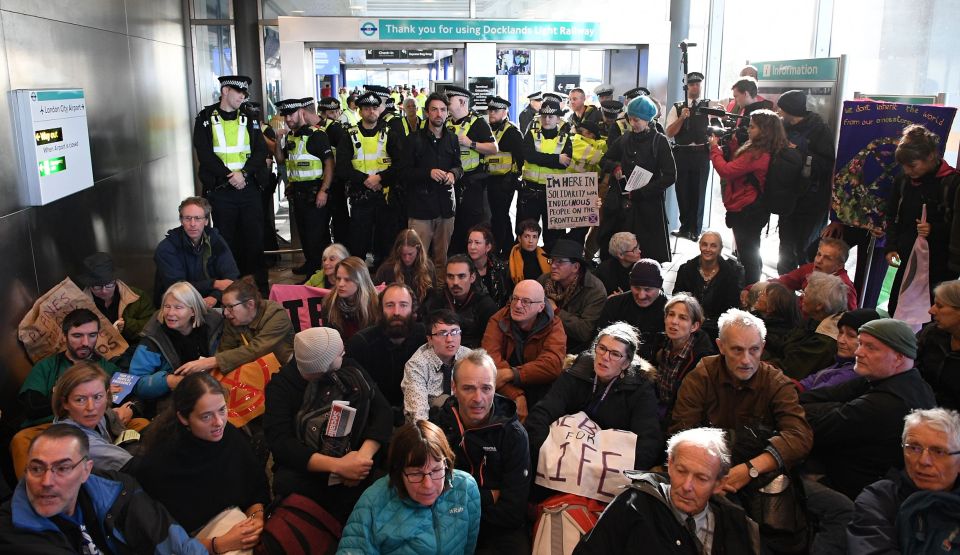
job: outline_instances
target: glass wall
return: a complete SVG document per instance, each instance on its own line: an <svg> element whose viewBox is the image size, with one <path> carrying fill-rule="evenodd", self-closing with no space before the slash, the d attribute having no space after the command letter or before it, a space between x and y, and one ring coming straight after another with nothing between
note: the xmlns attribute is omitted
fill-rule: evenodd
<svg viewBox="0 0 960 555"><path fill-rule="evenodd" d="M269 116L276 113L275 104L282 99L281 74L281 64L279 46L279 29L275 26L263 26L263 33L264 84L266 91L266 100L264 104L265 115Z"/></svg>
<svg viewBox="0 0 960 555"><path fill-rule="evenodd" d="M233 47L234 42L233 25L193 25L194 61L196 76L196 85L197 101L200 107L219 102L220 92L218 76L236 74L236 64Z"/></svg>

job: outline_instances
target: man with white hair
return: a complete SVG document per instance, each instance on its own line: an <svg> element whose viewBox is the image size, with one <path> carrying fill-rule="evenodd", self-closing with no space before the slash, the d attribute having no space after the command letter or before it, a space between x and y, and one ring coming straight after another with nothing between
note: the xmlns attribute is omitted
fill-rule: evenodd
<svg viewBox="0 0 960 555"><path fill-rule="evenodd" d="M849 553L899 553L907 547L899 542L904 533L898 531L897 520L901 521L900 529L911 526L913 519L901 517L907 509L903 502L909 497L912 505L917 506L918 502L936 499L936 492L946 492L960 498L960 415L954 410L937 408L926 410L915 410L905 417L902 444L905 469L890 474L888 478L867 486L856 499L853 519L847 530ZM919 492L932 492L928 496Z"/></svg>
<svg viewBox="0 0 960 555"><path fill-rule="evenodd" d="M610 504L590 533L582 539L574 551L574 555L634 553L642 546L644 551L652 553L731 553L742 554L759 553L758 526L747 517L743 510L719 494L723 491L723 484L731 465L731 453L721 429L703 427L682 431L670 438L667 445L668 475L652 473L637 473L631 476L633 483Z"/></svg>
<svg viewBox="0 0 960 555"><path fill-rule="evenodd" d="M609 241L608 251L611 256L599 264L594 274L603 282L608 296L623 293L630 290L630 278L631 268L641 257L641 253L636 236L632 232L622 231L614 234Z"/></svg>

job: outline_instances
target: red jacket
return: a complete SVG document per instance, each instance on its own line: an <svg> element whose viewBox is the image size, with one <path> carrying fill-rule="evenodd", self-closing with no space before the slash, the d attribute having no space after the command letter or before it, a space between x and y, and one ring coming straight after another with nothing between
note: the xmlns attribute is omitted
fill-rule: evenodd
<svg viewBox="0 0 960 555"><path fill-rule="evenodd" d="M726 181L723 187L722 194L723 203L726 209L731 212L738 212L755 202L765 184L767 171L770 161L770 156L767 152L759 154L755 151L747 151L729 162L724 159L721 149L717 146L712 146L710 152L711 160L718 175ZM749 179L751 175L755 176L760 189Z"/></svg>
<svg viewBox="0 0 960 555"><path fill-rule="evenodd" d="M805 288L809 275L814 271L814 263L807 263L786 274L780 276L774 280L795 291ZM845 269L842 268L833 274L841 279L847 287L847 300L848 310L855 310L858 306L858 301L856 288L850 279Z"/></svg>

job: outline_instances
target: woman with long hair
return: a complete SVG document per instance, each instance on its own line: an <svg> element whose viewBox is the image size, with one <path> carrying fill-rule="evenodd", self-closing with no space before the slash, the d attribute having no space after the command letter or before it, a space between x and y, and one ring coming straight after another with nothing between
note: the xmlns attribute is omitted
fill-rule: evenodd
<svg viewBox="0 0 960 555"><path fill-rule="evenodd" d="M380 315L379 299L365 262L358 258L351 256L338 263L335 271L336 285L325 298L321 310L321 320L323 325L338 330L345 341L354 335L357 331L377 323Z"/></svg>
<svg viewBox="0 0 960 555"><path fill-rule="evenodd" d="M960 182L960 174L945 161L940 154L939 137L921 125L910 125L905 128L895 152L895 158L904 171L895 179L887 204L886 253L887 263L898 268L891 289L888 311L891 315L895 313L902 281L916 237L926 237L929 247L929 285L931 293L937 284L957 277L960 260L955 253L960 247L960 226L953 226L955 199ZM919 224L923 205L926 205L926 222Z"/></svg>
<svg viewBox="0 0 960 555"><path fill-rule="evenodd" d="M433 262L426 256L422 242L416 231L412 229L404 229L397 236L390 255L377 270L374 283L378 284L403 283L411 287L416 294L418 303L422 303L427 294L436 286L436 272Z"/></svg>
<svg viewBox="0 0 960 555"><path fill-rule="evenodd" d="M757 201L765 187L768 168L772 157L782 149L789 147L781 119L773 111L761 109L752 112L748 129L748 140L738 148L734 142L729 162L725 157L717 136L709 136L710 154L714 168L720 177L725 180L722 192L722 200L727 211L725 224L733 230L739 259L744 268L745 283L752 284L759 280L762 268L760 253L760 235L769 218L769 211Z"/></svg>
<svg viewBox="0 0 960 555"><path fill-rule="evenodd" d="M263 508L269 501L269 489L264 467L257 458L244 434L227 421L226 389L209 374L201 372L187 376L174 392L172 404L154 420L144 436L143 456L136 466L135 476L148 494L165 506L177 522L204 544L210 553L223 553L251 549L258 543L264 520ZM206 524L222 515L224 523L237 522L220 536L204 530Z"/></svg>
<svg viewBox="0 0 960 555"><path fill-rule="evenodd" d="M491 229L484 225L476 225L468 231L467 242L467 254L474 263L480 278L489 295L496 303L498 307L505 306L513 288L513 283L507 265L495 256L495 240Z"/></svg>
<svg viewBox="0 0 960 555"><path fill-rule="evenodd" d="M797 296L794 292L778 282L772 281L766 284L759 294L756 302L753 307L753 313L762 319L766 327L766 334L765 341L768 348L779 348L784 342L786 338L801 322Z"/></svg>

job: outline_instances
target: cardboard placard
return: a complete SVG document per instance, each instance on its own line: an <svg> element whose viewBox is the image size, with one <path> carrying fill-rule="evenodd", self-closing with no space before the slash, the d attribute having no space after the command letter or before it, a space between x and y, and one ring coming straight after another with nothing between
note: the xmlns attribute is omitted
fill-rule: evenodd
<svg viewBox="0 0 960 555"><path fill-rule="evenodd" d="M548 219L548 229L562 229L580 227L590 227L599 225L600 212L598 195L597 172L586 173L567 173L547 174L546 179L546 196Z"/></svg>

